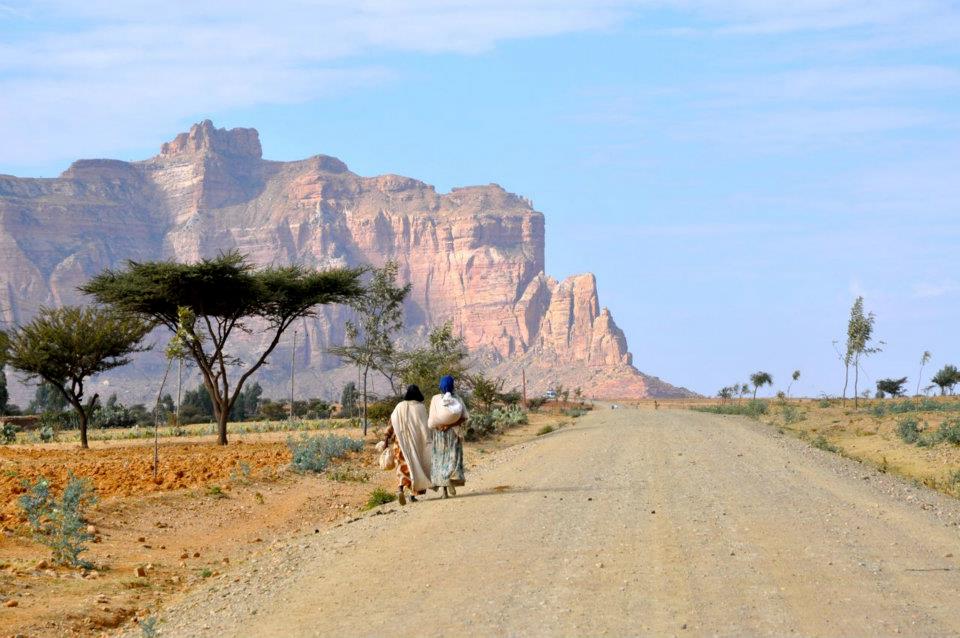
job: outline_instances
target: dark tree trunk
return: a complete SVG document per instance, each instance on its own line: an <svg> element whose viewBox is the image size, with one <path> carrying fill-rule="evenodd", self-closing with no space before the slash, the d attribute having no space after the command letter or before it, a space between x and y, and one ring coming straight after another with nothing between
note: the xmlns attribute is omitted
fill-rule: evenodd
<svg viewBox="0 0 960 638"><path fill-rule="evenodd" d="M79 411L78 410L79 416L80 437L81 449L89 449L87 433L87 418L86 411L81 407Z"/></svg>
<svg viewBox="0 0 960 638"><path fill-rule="evenodd" d="M854 404L855 410L858 406L858 401L859 397L858 392L858 387L859 365L859 357L855 362L855 369L854 392Z"/></svg>
<svg viewBox="0 0 960 638"><path fill-rule="evenodd" d="M218 435L218 445L228 445L227 430L227 423L229 415L228 411L224 410L217 415Z"/></svg>
<svg viewBox="0 0 960 638"><path fill-rule="evenodd" d="M845 363L845 381L843 391L843 405L845 405L846 397L847 390L849 381L849 363Z"/></svg>

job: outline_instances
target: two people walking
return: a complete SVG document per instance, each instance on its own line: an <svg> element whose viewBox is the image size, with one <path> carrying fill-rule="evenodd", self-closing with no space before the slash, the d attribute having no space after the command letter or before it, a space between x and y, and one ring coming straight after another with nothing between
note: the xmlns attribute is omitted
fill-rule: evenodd
<svg viewBox="0 0 960 638"><path fill-rule="evenodd" d="M428 489L442 489L442 498L456 495L456 487L464 485L463 452L462 437L458 426L466 422L469 415L463 401L454 393L454 378L448 375L439 380L440 394L436 394L431 401L429 415L424 405L424 397L417 385L408 386L404 399L394 409L384 439L384 446L392 446L398 483L398 500L402 506L406 504L405 490L410 491L410 500L414 501Z"/></svg>

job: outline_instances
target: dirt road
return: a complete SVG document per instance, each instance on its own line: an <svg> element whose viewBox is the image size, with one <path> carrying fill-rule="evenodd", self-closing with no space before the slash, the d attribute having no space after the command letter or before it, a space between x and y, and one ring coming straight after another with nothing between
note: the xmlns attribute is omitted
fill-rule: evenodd
<svg viewBox="0 0 960 638"><path fill-rule="evenodd" d="M872 470L745 420L683 411L603 410L579 419L575 425L502 452L471 478L461 497L444 501L432 499L364 518L323 533L296 538L276 547L161 614L163 635L273 636L628 635L939 635L960 633L956 596L960 589L960 509L956 501Z"/></svg>

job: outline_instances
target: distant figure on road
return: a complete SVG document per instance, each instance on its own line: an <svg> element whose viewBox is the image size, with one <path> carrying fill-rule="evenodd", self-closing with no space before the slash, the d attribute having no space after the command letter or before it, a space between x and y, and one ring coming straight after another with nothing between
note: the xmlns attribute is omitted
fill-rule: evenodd
<svg viewBox="0 0 960 638"><path fill-rule="evenodd" d="M425 493L427 488L431 486L431 461L430 433L427 426L428 416L423 402L425 398L417 385L410 385L407 389L403 400L396 406L391 415L391 424L386 431L384 441L386 445L393 444L398 481L398 500L401 505L406 505L404 489L408 488L411 492L410 500L416 502L416 495Z"/></svg>
<svg viewBox="0 0 960 638"><path fill-rule="evenodd" d="M469 415L463 401L454 394L454 378L448 375L441 378L439 386L440 392L432 398L429 414L428 425L433 430L432 443L431 479L434 486L443 488L442 498L456 495L456 487L464 485L465 481L463 465L463 446L459 425L466 422Z"/></svg>

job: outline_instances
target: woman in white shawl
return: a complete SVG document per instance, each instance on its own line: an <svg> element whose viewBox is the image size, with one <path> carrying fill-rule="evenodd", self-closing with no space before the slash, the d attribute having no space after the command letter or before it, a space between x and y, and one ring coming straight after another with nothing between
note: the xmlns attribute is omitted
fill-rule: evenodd
<svg viewBox="0 0 960 638"><path fill-rule="evenodd" d="M393 444L398 482L398 500L401 505L406 505L404 489L408 488L411 493L410 500L416 502L416 495L425 493L426 489L431 486L431 445L430 434L427 426L428 416L423 403L424 398L417 385L409 385L403 400L395 408L390 418L391 423L386 432L384 440L386 445Z"/></svg>

